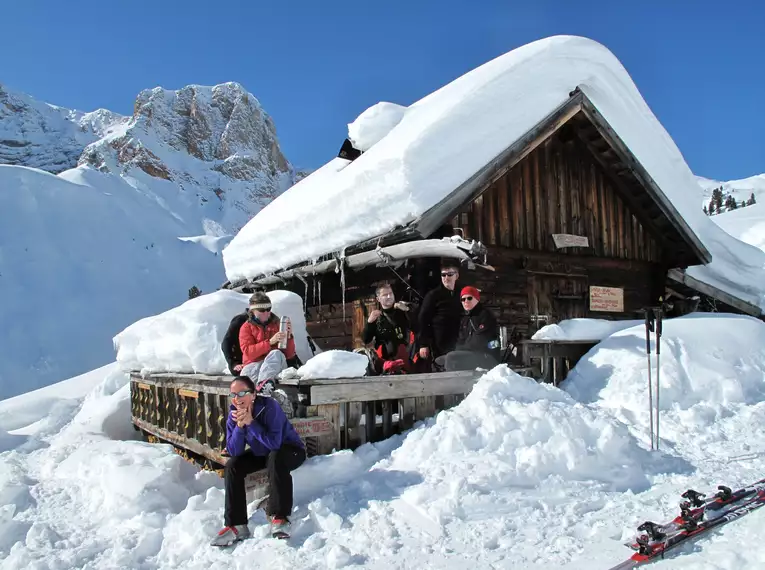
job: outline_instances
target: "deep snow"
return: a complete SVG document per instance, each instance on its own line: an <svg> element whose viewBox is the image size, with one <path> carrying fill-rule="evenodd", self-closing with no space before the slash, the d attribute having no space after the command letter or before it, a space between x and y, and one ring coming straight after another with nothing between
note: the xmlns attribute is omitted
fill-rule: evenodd
<svg viewBox="0 0 765 570"><path fill-rule="evenodd" d="M0 402L0 425L8 450L0 455L0 568L191 568L268 566L278 568L562 568L583 570L608 567L632 553L623 544L643 520L663 520L675 514L680 493L690 486L706 492L721 483L735 486L763 477L765 461L765 323L748 317L699 314L665 321L662 351L662 439L659 453L648 450L644 328L628 328L606 338L581 360L561 389L535 383L500 366L485 375L460 405L383 442L311 459L295 472L296 504L293 538L288 541L269 540L263 512L254 513L250 522L255 538L225 552L206 545L222 521L223 491L218 475L198 471L165 446L133 441L126 376L113 365L71 382L67 389L89 394L72 398L54 387ZM765 547L759 539L764 515L759 511L681 549L655 568L731 569L760 567L765 561Z"/></svg>

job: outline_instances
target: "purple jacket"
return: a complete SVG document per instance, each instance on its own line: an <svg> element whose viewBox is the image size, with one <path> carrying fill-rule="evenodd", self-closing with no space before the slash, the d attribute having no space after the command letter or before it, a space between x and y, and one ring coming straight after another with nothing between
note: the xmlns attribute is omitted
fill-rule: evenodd
<svg viewBox="0 0 765 570"><path fill-rule="evenodd" d="M227 426L226 448L230 456L238 456L245 453L245 444L249 444L253 454L257 456L266 456L272 451L277 450L284 444L289 444L297 447L304 448L304 444L292 425L287 418L278 402L271 398L256 397L253 404L253 422L243 428L238 427L233 418L234 404L230 405Z"/></svg>

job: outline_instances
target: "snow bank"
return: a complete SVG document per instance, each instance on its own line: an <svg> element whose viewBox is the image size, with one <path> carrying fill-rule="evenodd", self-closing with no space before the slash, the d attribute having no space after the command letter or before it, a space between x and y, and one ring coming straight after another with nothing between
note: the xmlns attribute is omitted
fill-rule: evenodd
<svg viewBox="0 0 765 570"><path fill-rule="evenodd" d="M580 318L562 320L560 323L547 325L541 328L533 335L532 339L543 340L601 340L618 331L644 323L639 320L626 320L612 321L600 319Z"/></svg>
<svg viewBox="0 0 765 570"><path fill-rule="evenodd" d="M257 276L335 251L362 240L372 238L415 220L502 152L569 98L569 93L578 86L619 135L713 256L709 266L691 268L690 275L765 308L765 254L729 236L704 215L698 204L699 186L676 145L646 104L626 70L607 48L587 38L559 36L532 42L480 66L408 107L403 118L389 133L356 160L330 176L329 170L302 180L263 209L234 238L222 253L227 275L232 281ZM332 211L332 217L315 215L322 211ZM279 228L290 227L288 235Z"/></svg>
<svg viewBox="0 0 765 570"><path fill-rule="evenodd" d="M219 374L227 374L227 364L221 349L221 343L232 318L247 309L250 295L227 290L222 290L199 296L163 313L143 319L131 325L114 337L114 344L117 351L117 361L122 369L127 371L156 372L177 372ZM287 291L274 291L268 293L275 314L291 318L298 356L304 363L313 356L308 344L302 300L297 294Z"/></svg>
<svg viewBox="0 0 765 570"><path fill-rule="evenodd" d="M337 350L330 350L315 356L302 367L297 370L297 374L301 379L318 378L347 378L364 376L370 360L364 355L352 352Z"/></svg>
<svg viewBox="0 0 765 570"><path fill-rule="evenodd" d="M701 438L709 437L707 430L724 418L740 414L749 415L751 406L760 406L765 413L765 322L746 316L703 313L693 314L664 321L661 351L660 382L661 436L668 441L684 441L686 437ZM648 438L649 416L648 393L648 362L645 349L645 327L640 326L618 332L604 340L577 363L562 387L577 400L596 404L637 429L642 437ZM652 334L652 383L656 386L656 336Z"/></svg>
<svg viewBox="0 0 765 570"><path fill-rule="evenodd" d="M113 361L113 347L109 341L115 333L142 317L169 309L188 298L188 289L196 284L203 292L215 289L224 279L220 258L196 244L179 241L178 237L200 231L198 215L196 226L190 211L166 199L136 190L121 178L81 167L57 176L29 168L0 165L0 300L0 399L48 385Z"/></svg>
<svg viewBox="0 0 765 570"><path fill-rule="evenodd" d="M645 451L622 425L577 403L567 394L553 387L516 374L504 366L498 366L480 379L470 394L458 408L438 416L437 421L426 429L412 432L401 447L393 453L390 467L398 469L416 469L432 484L436 478L453 500L456 494L483 487L536 487L551 477L569 481L598 481L608 488L620 490L641 490L649 486L642 465L649 459Z"/></svg>
<svg viewBox="0 0 765 570"><path fill-rule="evenodd" d="M348 131L349 139L355 148L361 151L367 151L389 133L403 118L407 108L396 104L385 102L380 102L364 111L354 122L348 125Z"/></svg>
<svg viewBox="0 0 765 570"><path fill-rule="evenodd" d="M675 516L678 494L690 487L705 491L723 483L734 487L758 478L765 469L765 406L759 385L763 382L763 323L744 317L702 315L667 321L667 342L683 343L688 353L685 368L672 364L674 349L663 345L662 383L685 382L684 409L664 409L662 453L648 452L641 425L634 422L641 409L629 403L630 380L644 367L638 327L615 333L579 364L589 361L594 378L606 381L589 404L575 401L567 392L520 377L500 365L485 375L462 404L385 441L310 459L292 474L296 485L292 540L271 541L264 513L251 511L249 526L255 538L236 547L235 559L275 568L352 567L387 568L402 566L424 568L588 569L609 567L631 554L622 544L643 520L662 520ZM232 565L232 552L211 549L207 543L223 523L223 481L213 472L201 472L175 454L170 446L132 441L127 376L114 365L59 386L0 402L0 420L38 404L29 426L0 424L10 437L28 436L24 444L0 454L0 567L198 569ZM762 522L754 516L740 520L675 557L673 565L760 568L765 549L760 539ZM51 424L35 420L41 413L55 419ZM710 388L712 376L718 376L719 391ZM573 383L589 386L584 376Z"/></svg>

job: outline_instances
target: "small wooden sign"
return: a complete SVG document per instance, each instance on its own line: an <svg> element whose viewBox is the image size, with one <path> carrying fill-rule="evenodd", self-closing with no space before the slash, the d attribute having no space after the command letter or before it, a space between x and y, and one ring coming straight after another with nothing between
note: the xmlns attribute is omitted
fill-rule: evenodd
<svg viewBox="0 0 765 570"><path fill-rule="evenodd" d="M138 383L137 385L139 389L144 390L150 390L150 385L149 385L145 383Z"/></svg>
<svg viewBox="0 0 765 570"><path fill-rule="evenodd" d="M590 302L590 311L617 312L624 312L624 290L619 288L596 286L589 286Z"/></svg>
<svg viewBox="0 0 765 570"><path fill-rule="evenodd" d="M588 237L570 234L552 234L553 240L555 244L556 248L577 247L589 247Z"/></svg>
<svg viewBox="0 0 765 570"><path fill-rule="evenodd" d="M328 420L322 417L313 417L309 418L293 418L290 421L297 432L302 438L309 437L317 437L334 434L334 429L332 423Z"/></svg>
<svg viewBox="0 0 765 570"><path fill-rule="evenodd" d="M198 392L196 391L185 389L178 389L178 392L179 396L191 398L196 399L198 398Z"/></svg>

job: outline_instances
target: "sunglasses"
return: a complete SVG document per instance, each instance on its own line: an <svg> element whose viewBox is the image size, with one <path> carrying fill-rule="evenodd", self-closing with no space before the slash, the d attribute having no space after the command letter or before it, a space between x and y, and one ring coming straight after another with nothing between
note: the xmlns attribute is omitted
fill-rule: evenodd
<svg viewBox="0 0 765 570"><path fill-rule="evenodd" d="M271 311L271 307L265 308L254 308L250 307L253 312L257 312L262 313L269 312Z"/></svg>
<svg viewBox="0 0 765 570"><path fill-rule="evenodd" d="M467 301L471 301L475 298L472 296L464 296L466 297L462 297L461 300L463 302Z"/></svg>
<svg viewBox="0 0 765 570"><path fill-rule="evenodd" d="M237 398L242 398L248 394L252 393L252 391L250 390L241 390L243 391L233 392L229 393L229 397L233 399L234 398L239 397Z"/></svg>
<svg viewBox="0 0 765 570"><path fill-rule="evenodd" d="M441 275L443 277L452 277L456 275L458 273L454 272L442 272Z"/></svg>

